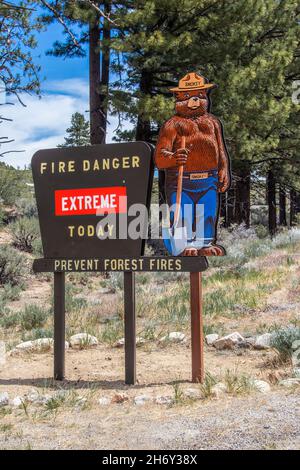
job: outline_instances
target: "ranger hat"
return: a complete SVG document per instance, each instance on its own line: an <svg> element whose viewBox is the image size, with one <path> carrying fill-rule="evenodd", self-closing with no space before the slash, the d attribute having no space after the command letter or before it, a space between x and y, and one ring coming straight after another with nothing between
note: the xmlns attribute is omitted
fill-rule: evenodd
<svg viewBox="0 0 300 470"><path fill-rule="evenodd" d="M186 75L181 79L179 81L178 87L172 88L170 88L170 91L175 92L185 91L202 90L209 89L217 86L215 84L207 83L205 77L201 76L196 73L193 72Z"/></svg>

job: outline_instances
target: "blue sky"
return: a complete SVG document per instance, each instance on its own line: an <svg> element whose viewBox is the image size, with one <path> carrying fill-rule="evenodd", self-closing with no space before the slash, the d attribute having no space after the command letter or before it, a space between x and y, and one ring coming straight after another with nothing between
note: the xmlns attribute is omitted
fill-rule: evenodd
<svg viewBox="0 0 300 470"><path fill-rule="evenodd" d="M10 122L4 122L1 126L1 134L14 139L13 143L5 145L4 151L17 150L18 153L8 153L3 160L16 167L23 167L29 164L32 156L39 149L55 147L64 141L65 130L70 124L71 115L77 111L82 112L88 119L88 57L67 59L46 56L46 51L50 49L54 41L63 38L62 26L58 24L48 26L47 30L37 34L38 46L33 52L34 61L41 66L40 77L42 81L42 98L26 95L22 97L26 105L26 109L16 102L14 106L5 106L5 115L14 120ZM109 118L107 142L111 142L113 131L117 126L116 118Z"/></svg>

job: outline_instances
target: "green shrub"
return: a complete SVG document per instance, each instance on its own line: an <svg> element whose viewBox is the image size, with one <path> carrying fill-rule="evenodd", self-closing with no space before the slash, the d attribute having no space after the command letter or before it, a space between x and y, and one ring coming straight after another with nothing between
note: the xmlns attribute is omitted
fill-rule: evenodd
<svg viewBox="0 0 300 470"><path fill-rule="evenodd" d="M20 297L21 287L17 285L13 286L9 283L3 286L0 291L0 299L5 303L9 301L11 301L18 300Z"/></svg>
<svg viewBox="0 0 300 470"><path fill-rule="evenodd" d="M21 328L27 330L31 330L37 328L43 327L46 321L49 314L49 310L45 310L45 309L35 304L29 304L25 306L24 311L19 313Z"/></svg>
<svg viewBox="0 0 300 470"><path fill-rule="evenodd" d="M17 248L23 251L31 253L33 252L33 245L36 240L40 237L40 233L38 220L34 217L23 217L10 224L10 229L13 236L13 245Z"/></svg>
<svg viewBox="0 0 300 470"><path fill-rule="evenodd" d="M7 309L4 313L2 317L0 319L0 326L6 329L11 328L17 326L20 322L20 318L19 313L12 313Z"/></svg>
<svg viewBox="0 0 300 470"><path fill-rule="evenodd" d="M0 203L0 227L4 225L4 211Z"/></svg>
<svg viewBox="0 0 300 470"><path fill-rule="evenodd" d="M28 332L24 333L22 336L22 341L37 340L35 339L46 338L53 338L53 328L36 328Z"/></svg>
<svg viewBox="0 0 300 470"><path fill-rule="evenodd" d="M300 340L300 327L289 326L291 327L286 327L279 329L272 334L271 341L271 346L276 350L279 355L280 359L285 362L291 360L292 354L293 354L293 350L292 346L295 341Z"/></svg>
<svg viewBox="0 0 300 470"><path fill-rule="evenodd" d="M35 198L31 197L29 198L23 198L18 201L16 205L22 215L26 217L36 217L38 216L36 203Z"/></svg>
<svg viewBox="0 0 300 470"><path fill-rule="evenodd" d="M22 279L25 274L26 270L26 259L16 250L8 246L0 246L0 284L4 285L5 284L10 283L11 286L18 286L22 287L23 283Z"/></svg>
<svg viewBox="0 0 300 470"><path fill-rule="evenodd" d="M43 257L43 250L42 241L40 237L37 238L37 239L33 241L32 246L32 251L35 256Z"/></svg>

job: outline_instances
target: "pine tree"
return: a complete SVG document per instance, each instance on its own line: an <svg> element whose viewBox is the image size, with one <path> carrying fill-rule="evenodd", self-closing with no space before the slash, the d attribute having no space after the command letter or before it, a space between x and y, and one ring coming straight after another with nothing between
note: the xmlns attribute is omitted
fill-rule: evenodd
<svg viewBox="0 0 300 470"><path fill-rule="evenodd" d="M90 145L90 134L89 123L81 113L77 112L72 115L71 120L71 126L66 129L67 137L64 138L65 140L64 144L59 145L58 147L70 147L85 146Z"/></svg>
<svg viewBox="0 0 300 470"><path fill-rule="evenodd" d="M33 17L32 0L26 0L22 2L12 2L10 1L0 2L0 75L0 124L5 120L11 120L4 116L3 117L1 107L8 104L13 104L9 97L15 98L21 105L25 105L23 101L24 94L36 93L39 94L39 68L35 63L32 56L32 51L36 46L36 42L34 36L34 32L40 28L40 24ZM1 148L3 144L12 142L14 140L0 134L0 156L4 156L7 152Z"/></svg>

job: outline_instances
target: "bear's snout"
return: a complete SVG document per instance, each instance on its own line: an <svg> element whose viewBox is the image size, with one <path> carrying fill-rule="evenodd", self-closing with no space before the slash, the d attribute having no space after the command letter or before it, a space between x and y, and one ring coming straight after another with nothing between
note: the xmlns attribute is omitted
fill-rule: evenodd
<svg viewBox="0 0 300 470"><path fill-rule="evenodd" d="M193 97L192 97L189 99L187 104L188 108L195 109L201 106L201 98L197 96Z"/></svg>

